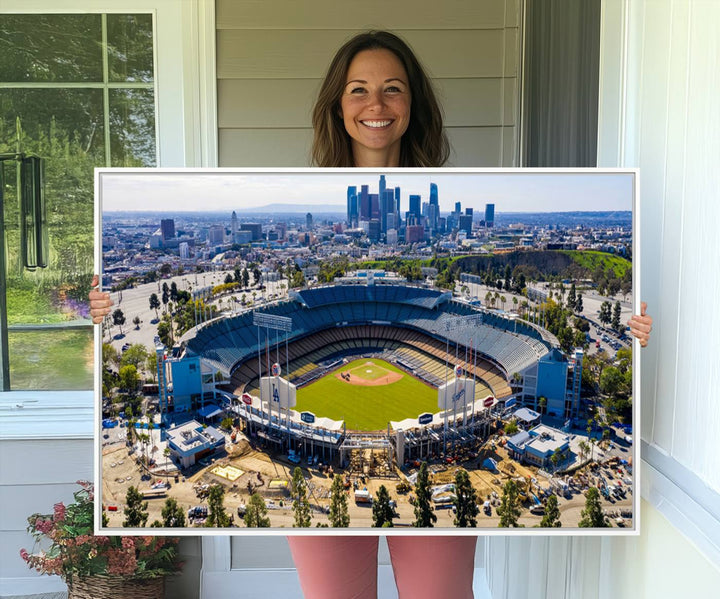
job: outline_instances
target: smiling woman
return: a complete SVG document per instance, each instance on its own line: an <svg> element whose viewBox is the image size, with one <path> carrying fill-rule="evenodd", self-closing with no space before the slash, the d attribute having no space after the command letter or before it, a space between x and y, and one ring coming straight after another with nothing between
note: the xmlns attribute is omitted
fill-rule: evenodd
<svg viewBox="0 0 720 599"><path fill-rule="evenodd" d="M397 36L385 31L373 31L357 35L340 48L330 65L322 84L313 112L312 120L314 132L312 155L314 165L326 167L394 167L435 167L444 165L449 155L449 145L443 129L442 116L431 82L417 58L407 44Z"/></svg>
<svg viewBox="0 0 720 599"><path fill-rule="evenodd" d="M350 64L347 75L348 80L341 99L341 115L346 130L351 139L352 153L356 162L362 162L370 166L386 166L399 163L400 157L401 140L408 127L411 108L411 95L405 70L399 59L389 50L377 49L363 51L357 54Z"/></svg>

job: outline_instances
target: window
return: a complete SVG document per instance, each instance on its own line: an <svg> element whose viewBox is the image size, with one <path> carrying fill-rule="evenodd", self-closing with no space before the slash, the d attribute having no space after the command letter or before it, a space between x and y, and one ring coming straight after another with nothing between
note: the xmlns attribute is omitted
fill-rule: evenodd
<svg viewBox="0 0 720 599"><path fill-rule="evenodd" d="M3 202L6 292L7 296L7 329L2 331L8 340L9 382L4 380L4 389L92 389L93 336L86 299L93 271L93 168L97 166L155 166L157 153L155 108L154 43L153 14L3 14L0 29L0 153L7 158L0 164L4 175ZM19 202L16 180L17 163L12 154L36 155L44 159L45 218L49 251L47 268L29 270L23 266L20 254Z"/></svg>

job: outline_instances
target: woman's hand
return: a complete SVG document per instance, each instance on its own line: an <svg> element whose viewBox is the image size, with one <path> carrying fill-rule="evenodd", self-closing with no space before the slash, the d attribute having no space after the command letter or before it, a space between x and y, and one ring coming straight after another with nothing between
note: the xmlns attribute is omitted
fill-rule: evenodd
<svg viewBox="0 0 720 599"><path fill-rule="evenodd" d="M631 333L639 340L641 347L646 347L649 339L653 321L652 317L646 314L647 303L641 301L641 314L632 316L628 323Z"/></svg>
<svg viewBox="0 0 720 599"><path fill-rule="evenodd" d="M94 275L91 285L94 288L89 292L90 310L90 314L94 324L99 324L103 321L104 317L110 313L113 303L108 292L101 292L97 290L99 283L99 279L98 275Z"/></svg>

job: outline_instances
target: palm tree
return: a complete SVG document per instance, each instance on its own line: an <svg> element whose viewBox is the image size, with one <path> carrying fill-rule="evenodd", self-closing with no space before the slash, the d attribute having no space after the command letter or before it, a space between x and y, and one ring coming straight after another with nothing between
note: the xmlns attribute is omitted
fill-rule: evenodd
<svg viewBox="0 0 720 599"><path fill-rule="evenodd" d="M579 442L578 447L579 445L581 461L584 461L588 454L590 450L590 448L587 442L583 440Z"/></svg>
<svg viewBox="0 0 720 599"><path fill-rule="evenodd" d="M166 477L169 481L169 477L168 466L169 456L171 455L171 451L169 447L166 447L163 452L164 457L165 455L166 463L166 467L165 469L166 473Z"/></svg>

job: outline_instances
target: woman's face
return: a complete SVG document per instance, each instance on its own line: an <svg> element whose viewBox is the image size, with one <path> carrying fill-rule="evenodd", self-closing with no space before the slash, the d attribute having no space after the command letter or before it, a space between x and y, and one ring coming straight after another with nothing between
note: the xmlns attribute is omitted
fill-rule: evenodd
<svg viewBox="0 0 720 599"><path fill-rule="evenodd" d="M340 104L345 128L352 140L353 159L356 166L399 166L401 139L407 128L410 120L411 96L408 78L402 63L391 51L382 49L360 51L350 63Z"/></svg>

